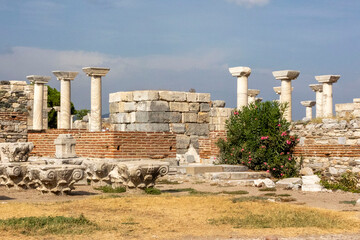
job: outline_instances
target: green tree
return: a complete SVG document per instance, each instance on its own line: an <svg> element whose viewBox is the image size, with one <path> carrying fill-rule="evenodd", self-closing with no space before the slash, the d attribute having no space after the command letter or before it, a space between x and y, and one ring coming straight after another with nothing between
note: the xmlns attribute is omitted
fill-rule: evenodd
<svg viewBox="0 0 360 240"><path fill-rule="evenodd" d="M226 123L227 133L226 139L219 139L217 145L220 150L219 158L222 163L231 164L243 164L254 170L262 170L270 172L276 177L287 177L297 175L297 165L292 155L294 147L297 141L296 136L289 136L289 130L290 123L285 120L283 116L286 105L275 102L266 101L268 102L253 103L246 107L244 107L240 110L234 110L233 114Z"/></svg>
<svg viewBox="0 0 360 240"><path fill-rule="evenodd" d="M60 92L55 88L51 88L50 86L46 86L48 87L48 95L47 106L52 108L55 106L60 106ZM48 124L49 128L57 128L57 112L53 109L51 109L48 114ZM71 101L71 114L76 114L76 111L73 103Z"/></svg>
<svg viewBox="0 0 360 240"><path fill-rule="evenodd" d="M90 111L91 110L85 109L79 109L81 110L76 110L76 119L80 120L84 119L82 118L87 115Z"/></svg>

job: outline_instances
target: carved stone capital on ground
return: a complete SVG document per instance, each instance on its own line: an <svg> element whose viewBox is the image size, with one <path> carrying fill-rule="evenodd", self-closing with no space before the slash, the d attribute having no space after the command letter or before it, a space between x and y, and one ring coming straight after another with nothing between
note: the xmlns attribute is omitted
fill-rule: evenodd
<svg viewBox="0 0 360 240"><path fill-rule="evenodd" d="M23 142L25 143L18 142L16 143L0 143L0 151L1 161L4 162L26 162L28 159L30 153L34 147L33 143L29 142Z"/></svg>

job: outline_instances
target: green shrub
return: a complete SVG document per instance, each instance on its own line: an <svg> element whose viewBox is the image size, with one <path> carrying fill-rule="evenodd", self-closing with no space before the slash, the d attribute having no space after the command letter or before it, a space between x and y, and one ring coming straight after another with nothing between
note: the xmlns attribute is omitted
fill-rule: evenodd
<svg viewBox="0 0 360 240"><path fill-rule="evenodd" d="M145 188L145 190L144 190L146 194L155 195L159 195L161 194L161 190L160 190L156 188Z"/></svg>
<svg viewBox="0 0 360 240"><path fill-rule="evenodd" d="M347 172L343 174L338 178L334 180L330 180L324 177L321 178L320 184L326 188L327 189L335 190L339 190L356 193L360 193L360 189L358 186L360 180L356 174L351 172L352 171L347 171Z"/></svg>
<svg viewBox="0 0 360 240"><path fill-rule="evenodd" d="M283 115L286 105L268 101L267 102L253 103L246 107L244 107L240 110L234 110L233 114L226 123L227 135L226 139L219 139L217 145L220 151L219 158L220 162L224 164L243 164L254 170L261 170L269 172L275 177L288 177L296 175L298 171L297 165L292 155L295 146L298 140L295 136L289 136L289 129L290 123L283 118Z"/></svg>
<svg viewBox="0 0 360 240"><path fill-rule="evenodd" d="M104 186L102 186L94 189L104 192L102 193L121 193L126 192L126 188L124 187L119 187L113 188L112 186L108 185Z"/></svg>

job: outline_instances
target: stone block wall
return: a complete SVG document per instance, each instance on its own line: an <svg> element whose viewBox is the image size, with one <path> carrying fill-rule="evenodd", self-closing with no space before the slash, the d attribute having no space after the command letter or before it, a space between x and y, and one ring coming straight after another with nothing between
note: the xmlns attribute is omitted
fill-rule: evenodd
<svg viewBox="0 0 360 240"><path fill-rule="evenodd" d="M206 93L198 93L167 91L133 91L131 92L123 92L111 93L109 97L110 107L110 130L119 131L132 131L155 132L171 132L177 134L177 154L185 154L191 144L195 149L199 149L198 137L207 137L209 133L210 112L211 108L210 94Z"/></svg>
<svg viewBox="0 0 360 240"><path fill-rule="evenodd" d="M359 118L360 116L360 100L359 98L355 98L354 100L353 98L353 103L337 104L336 103L335 108L336 116L339 117L347 118L350 117L354 117Z"/></svg>
<svg viewBox="0 0 360 240"><path fill-rule="evenodd" d="M0 142L26 142L27 140L27 113L17 112L0 112Z"/></svg>
<svg viewBox="0 0 360 240"><path fill-rule="evenodd" d="M86 130L59 130L53 129L45 131L37 132L28 131L28 141L33 142L34 146L32 153L33 156L55 157L55 148L54 141L58 136L60 134L71 134L76 141L76 145L75 149L77 156L81 157L96 158L136 159L155 159L172 160L176 158L176 135L169 132L159 132L155 133L145 132L89 132Z"/></svg>
<svg viewBox="0 0 360 240"><path fill-rule="evenodd" d="M316 171L329 171L330 168L332 172L344 173L348 169L356 172L360 171L360 119L355 119L350 121L331 119L323 119L321 123L297 123L293 125L291 130L292 134L296 134L300 139L300 143L296 146L294 154L303 161L303 166L311 168Z"/></svg>

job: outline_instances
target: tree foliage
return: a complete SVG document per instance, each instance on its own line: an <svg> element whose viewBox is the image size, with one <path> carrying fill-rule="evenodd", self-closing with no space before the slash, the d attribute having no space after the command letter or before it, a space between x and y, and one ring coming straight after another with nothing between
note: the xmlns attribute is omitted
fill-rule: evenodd
<svg viewBox="0 0 360 240"><path fill-rule="evenodd" d="M239 110L235 110L226 124L227 131L227 135L226 139L221 139L216 143L220 150L219 158L222 163L229 164L243 164L254 170L264 170L270 172L276 177L285 177L297 175L297 166L292 154L297 141L296 136L289 136L289 129L290 123L283 118L284 111L287 106L274 102L267 101L267 102L254 103Z"/></svg>

